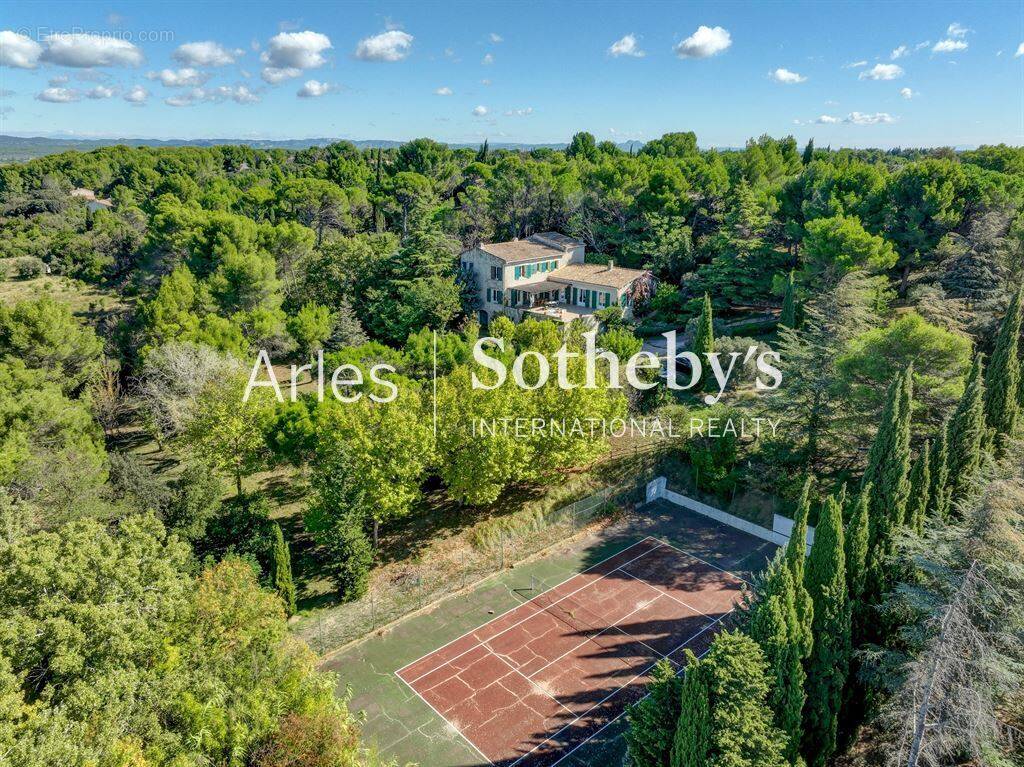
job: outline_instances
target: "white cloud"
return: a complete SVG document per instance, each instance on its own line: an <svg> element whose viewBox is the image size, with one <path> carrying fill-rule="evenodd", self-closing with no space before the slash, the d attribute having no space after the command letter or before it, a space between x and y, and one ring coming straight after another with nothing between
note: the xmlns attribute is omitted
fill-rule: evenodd
<svg viewBox="0 0 1024 767"><path fill-rule="evenodd" d="M479 105L472 110L472 114L475 116L480 117L486 116L488 113L488 108L482 105Z"/></svg>
<svg viewBox="0 0 1024 767"><path fill-rule="evenodd" d="M358 43L355 53L356 58L366 61L387 62L396 62L405 59L411 51L413 36L401 30L392 29L371 37L365 38Z"/></svg>
<svg viewBox="0 0 1024 767"><path fill-rule="evenodd" d="M769 78L778 83L785 84L797 84L805 82L807 78L797 73L784 68L779 68L769 73Z"/></svg>
<svg viewBox="0 0 1024 767"><path fill-rule="evenodd" d="M1015 58L1024 56L1024 42L1021 42L1018 47L1014 55Z"/></svg>
<svg viewBox="0 0 1024 767"><path fill-rule="evenodd" d="M300 75L302 70L321 66L327 62L323 52L332 48L331 41L326 35L308 30L298 32L281 32L269 40L267 49L261 55L261 60L265 65L261 74L264 80L269 83L277 83Z"/></svg>
<svg viewBox="0 0 1024 767"><path fill-rule="evenodd" d="M489 35L490 42L497 44L503 42L503 37L497 33L491 32Z"/></svg>
<svg viewBox="0 0 1024 767"><path fill-rule="evenodd" d="M491 65L494 61L494 57L490 52L484 55L481 61L481 64L486 65Z"/></svg>
<svg viewBox="0 0 1024 767"><path fill-rule="evenodd" d="M850 62L844 65L844 68L858 68L866 66L868 62L865 60L860 60L858 61Z"/></svg>
<svg viewBox="0 0 1024 767"><path fill-rule="evenodd" d="M60 87L50 87L37 94L35 98L38 100L51 103L72 103L80 100L81 95L77 90Z"/></svg>
<svg viewBox="0 0 1024 767"><path fill-rule="evenodd" d="M527 116L533 113L533 107L528 107L524 108L505 110L504 115L509 117L514 116Z"/></svg>
<svg viewBox="0 0 1024 767"><path fill-rule="evenodd" d="M435 89L434 94L440 96L449 96L453 95L452 89L446 86Z"/></svg>
<svg viewBox="0 0 1024 767"><path fill-rule="evenodd" d="M68 83L70 78L66 75L58 75L49 79L48 84L51 86L58 86Z"/></svg>
<svg viewBox="0 0 1024 767"><path fill-rule="evenodd" d="M111 98L116 94L117 90L113 87L98 85L91 89L85 95L90 99L98 100Z"/></svg>
<svg viewBox="0 0 1024 767"><path fill-rule="evenodd" d="M302 69L289 67L288 68L264 67L261 71L261 78L266 82L270 84L277 84L283 81L299 77L302 73Z"/></svg>
<svg viewBox="0 0 1024 767"><path fill-rule="evenodd" d="M730 32L719 26L711 28L702 25L690 36L679 43L673 48L680 58L696 59L705 58L716 55L728 49L732 44Z"/></svg>
<svg viewBox="0 0 1024 767"><path fill-rule="evenodd" d="M957 22L952 22L947 29L947 34L952 37L965 37L971 30L961 25Z"/></svg>
<svg viewBox="0 0 1024 767"><path fill-rule="evenodd" d="M186 67L213 67L222 66L234 63L236 59L243 55L244 51L240 49L229 50L219 43L214 41L199 41L186 43L178 47L172 54L173 58Z"/></svg>
<svg viewBox="0 0 1024 767"><path fill-rule="evenodd" d="M910 87L905 87L900 89L900 93L901 97L907 100L913 99L916 94Z"/></svg>
<svg viewBox="0 0 1024 767"><path fill-rule="evenodd" d="M841 122L839 118L829 115L821 115L814 121L818 124L835 124Z"/></svg>
<svg viewBox="0 0 1024 767"><path fill-rule="evenodd" d="M624 56L635 57L643 57L647 54L640 47L634 34L627 34L612 44L608 49L608 54L614 57Z"/></svg>
<svg viewBox="0 0 1024 767"><path fill-rule="evenodd" d="M106 66L136 66L141 64L144 58L141 50L130 42L124 39L84 33L50 34L45 39L46 47L39 60L63 66L82 68Z"/></svg>
<svg viewBox="0 0 1024 767"><path fill-rule="evenodd" d="M195 87L200 86L210 79L211 75L190 67L186 67L178 70L164 69L158 72L148 72L146 77L151 80L158 80L166 87Z"/></svg>
<svg viewBox="0 0 1024 767"><path fill-rule="evenodd" d="M861 72L858 79L883 80L892 80L903 76L904 71L899 65L893 64L883 64L879 63L870 69Z"/></svg>
<svg viewBox="0 0 1024 767"><path fill-rule="evenodd" d="M31 69L36 67L43 50L40 44L28 37L10 30L2 30L0 34L0 65L17 68Z"/></svg>
<svg viewBox="0 0 1024 767"><path fill-rule="evenodd" d="M480 84L484 86L488 86L492 85L492 81L489 79L485 79L480 80Z"/></svg>
<svg viewBox="0 0 1024 767"><path fill-rule="evenodd" d="M332 84L313 79L306 82L296 94L301 98L314 98L322 96L335 91L337 87Z"/></svg>
<svg viewBox="0 0 1024 767"><path fill-rule="evenodd" d="M145 103L150 93L142 85L134 85L129 91L124 94L124 100L133 105L141 105Z"/></svg>
<svg viewBox="0 0 1024 767"><path fill-rule="evenodd" d="M901 45L891 51L890 60L896 60L906 56L910 54L910 49L905 45Z"/></svg>
<svg viewBox="0 0 1024 767"><path fill-rule="evenodd" d="M882 112L878 112L871 114L854 111L845 118L844 122L856 125L866 125L887 124L895 121L893 117L887 113Z"/></svg>
<svg viewBox="0 0 1024 767"><path fill-rule="evenodd" d="M201 88L194 88L190 90L165 99L164 102L169 105L178 107L191 106L202 102L218 103L229 100L239 104L257 103L260 99L257 94L244 85L235 86L220 86L211 89Z"/></svg>
<svg viewBox="0 0 1024 767"><path fill-rule="evenodd" d="M960 40L946 39L938 42L933 46L932 51L936 53L952 53L967 50L969 46L967 42Z"/></svg>

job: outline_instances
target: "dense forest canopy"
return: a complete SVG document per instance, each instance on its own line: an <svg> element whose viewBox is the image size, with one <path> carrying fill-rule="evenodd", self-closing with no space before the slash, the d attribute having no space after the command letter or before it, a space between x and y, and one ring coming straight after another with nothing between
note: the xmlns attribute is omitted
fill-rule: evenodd
<svg viewBox="0 0 1024 767"><path fill-rule="evenodd" d="M427 489L444 495L443 514L489 507L513 488L550 486L610 455L606 435L483 438L465 427L477 418L609 418L664 413L783 416L785 431L755 440L687 438L657 449L693 473L695 489L726 502L741 488L762 490L819 532L810 560L789 552L764 575L747 630L728 633L683 685L663 668L653 697L707 716L704 731L675 731L679 711L633 710L630 748L662 766L683 752L702 755L670 764L823 764L856 733L837 724L845 679L867 703L848 714L891 732L933 637L921 627L944 597L978 585L934 574L987 556L996 590L1015 586L997 541L979 555L962 541L967 532L1019 527L999 496L978 494L982 477L998 477L1006 497L1017 498L1024 389L1018 361L1024 257L1024 148L835 150L762 136L736 151L701 151L695 134L680 131L628 151L578 132L564 150L454 149L425 137L391 148L358 148L347 141L295 151L237 146L138 148L120 146L58 154L0 167L0 334L0 600L9 619L0 626L0 760L20 765L355 765L375 761L359 743L358 725L285 622L308 596L291 572L290 545L307 537L340 602L361 599L381 558L381 532L419 513ZM782 358L783 385L769 397L738 383L720 403L633 387L476 391L469 382L478 290L458 262L462 249L549 230L583 240L589 261L650 269L658 284L629 323L615 307L598 312L601 346L627 357L663 330L677 330L690 348L710 354L772 347ZM279 363L309 364L322 349L329 368L347 364L365 374L345 391L369 394L373 365L390 364L398 394L393 402L277 401L267 389L241 403L259 349ZM495 317L486 332L505 341L508 359L525 350L552 356L563 343L581 348L583 326ZM287 521L254 476L273 470L303 490L302 508ZM729 754L736 711L748 725L747 751L765 743L761 761L700 761ZM1022 704L1002 679L989 687L1005 721L1021 723ZM67 302L53 289L59 279L89 299ZM144 462L132 440L142 440L160 459ZM1019 647L1000 647L1013 674ZM1020 638L1019 610L1006 633Z"/></svg>

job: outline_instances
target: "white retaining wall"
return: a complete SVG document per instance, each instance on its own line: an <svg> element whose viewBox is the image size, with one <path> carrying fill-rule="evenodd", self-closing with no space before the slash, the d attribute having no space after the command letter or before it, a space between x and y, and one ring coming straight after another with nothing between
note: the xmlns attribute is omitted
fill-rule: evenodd
<svg viewBox="0 0 1024 767"><path fill-rule="evenodd" d="M646 501L650 502L657 499L663 499L724 524L780 546L787 545L791 536L794 521L775 513L773 519L773 529L769 530L751 522L668 489L666 478L658 477L648 483L646 490ZM814 528L809 526L806 541L808 553L814 540Z"/></svg>

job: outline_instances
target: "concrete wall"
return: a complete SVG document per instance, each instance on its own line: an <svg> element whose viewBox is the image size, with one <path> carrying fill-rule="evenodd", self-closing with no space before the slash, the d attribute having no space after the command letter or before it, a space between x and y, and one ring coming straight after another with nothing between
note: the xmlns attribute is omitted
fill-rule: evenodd
<svg viewBox="0 0 1024 767"><path fill-rule="evenodd" d="M793 521L778 514L774 514L773 529L768 529L668 489L666 478L659 477L648 483L646 491L646 502L662 499L759 538L781 546L787 545L792 533ZM809 526L806 542L808 554L814 539L814 529Z"/></svg>

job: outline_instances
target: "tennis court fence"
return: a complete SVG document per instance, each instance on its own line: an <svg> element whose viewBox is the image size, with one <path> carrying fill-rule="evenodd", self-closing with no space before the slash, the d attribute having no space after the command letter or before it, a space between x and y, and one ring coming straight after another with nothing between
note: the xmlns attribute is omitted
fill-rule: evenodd
<svg viewBox="0 0 1024 767"><path fill-rule="evenodd" d="M332 652L432 603L461 591L524 560L535 556L598 523L629 512L644 501L644 485L631 483L607 487L582 499L548 511L536 510L522 511L488 521L429 560L413 560L389 572L387 577L374 578L365 596L356 601L321 610L300 620L296 630L321 654Z"/></svg>

